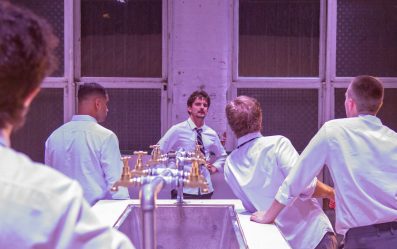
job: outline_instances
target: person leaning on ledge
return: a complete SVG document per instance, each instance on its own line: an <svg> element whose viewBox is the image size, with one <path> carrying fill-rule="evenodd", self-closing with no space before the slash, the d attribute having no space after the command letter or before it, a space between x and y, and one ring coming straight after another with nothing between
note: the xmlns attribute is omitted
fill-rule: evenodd
<svg viewBox="0 0 397 249"><path fill-rule="evenodd" d="M234 193L242 202L245 208L250 212L266 209L271 205L273 198L281 184L296 163L299 155L289 140L285 137L280 135L270 136L262 136L260 132L262 128L262 110L259 103L256 99L246 96L240 96L226 105L226 114L229 126L237 137L238 146L226 159L224 170L225 179ZM331 224L318 202L315 198L334 198L334 192L332 188L324 184L314 177L300 196L292 205L287 207L275 222L286 240L292 248L301 249L337 249L337 241Z"/></svg>
<svg viewBox="0 0 397 249"><path fill-rule="evenodd" d="M383 104L384 90L382 82L375 77L363 75L355 77L349 85L345 95L345 107L347 118L327 121L310 142L298 159L297 164L282 184L269 210L256 213L252 216L252 220L263 223L272 223L284 207L292 202L302 191L312 178L320 172L324 165L328 166L335 185L336 217L336 231L344 236L344 248L348 249L357 248L363 249L376 248L396 248L397 241L397 133L384 125L376 115Z"/></svg>

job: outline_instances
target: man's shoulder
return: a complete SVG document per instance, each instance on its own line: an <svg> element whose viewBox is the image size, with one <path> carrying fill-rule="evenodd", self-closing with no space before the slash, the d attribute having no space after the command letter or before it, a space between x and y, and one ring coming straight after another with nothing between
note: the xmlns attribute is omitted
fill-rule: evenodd
<svg viewBox="0 0 397 249"><path fill-rule="evenodd" d="M363 125L362 120L356 117L353 117L349 118L343 118L333 119L326 122L324 124L321 128L327 130L327 133L332 133L343 130L355 129L359 126Z"/></svg>
<svg viewBox="0 0 397 249"><path fill-rule="evenodd" d="M110 136L116 136L114 132L107 128L95 122L93 122L69 121L59 127L51 133L47 140L62 139L63 139L65 133L72 133L79 134L80 132L93 134L95 136L103 138L107 138ZM74 133L77 131L79 133Z"/></svg>
<svg viewBox="0 0 397 249"><path fill-rule="evenodd" d="M218 135L216 131L214 129L207 125L204 125L203 130L204 133L210 134L214 136L218 137Z"/></svg>
<svg viewBox="0 0 397 249"><path fill-rule="evenodd" d="M115 133L111 130L101 125L102 124L95 123L95 127L97 132L102 132L100 133L111 135L115 135Z"/></svg>
<svg viewBox="0 0 397 249"><path fill-rule="evenodd" d="M67 122L63 124L57 128L50 134L49 138L51 138L55 136L56 136L61 133L65 130L68 129L69 125L70 127L70 122L73 122L71 121L70 121L68 122Z"/></svg>
<svg viewBox="0 0 397 249"><path fill-rule="evenodd" d="M30 158L23 154L15 151L12 149L7 148L0 151L3 163L0 166L0 171L4 173L0 179L6 181L12 179L8 183L8 185L13 185L13 188L29 192L41 198L53 201L62 196L64 196L65 190L72 188L78 193L79 188L76 182L57 171L41 163L33 162Z"/></svg>
<svg viewBox="0 0 397 249"><path fill-rule="evenodd" d="M290 140L286 137L282 135L273 135L269 136L264 136L260 138L259 137L259 141L270 142L274 143L283 142L290 142Z"/></svg>
<svg viewBox="0 0 397 249"><path fill-rule="evenodd" d="M179 131L182 129L183 130L190 129L190 127L187 121L187 120L180 122L171 126L167 131L167 133L171 133Z"/></svg>

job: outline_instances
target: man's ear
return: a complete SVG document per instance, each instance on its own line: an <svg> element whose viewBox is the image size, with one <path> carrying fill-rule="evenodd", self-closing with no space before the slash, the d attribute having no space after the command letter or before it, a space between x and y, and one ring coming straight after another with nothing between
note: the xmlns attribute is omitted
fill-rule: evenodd
<svg viewBox="0 0 397 249"><path fill-rule="evenodd" d="M40 91L41 88L39 87L34 90L25 98L24 103L24 107L29 107L34 98L35 98Z"/></svg>
<svg viewBox="0 0 397 249"><path fill-rule="evenodd" d="M100 98L96 97L94 100L95 108L96 110L100 109L101 103L100 102Z"/></svg>

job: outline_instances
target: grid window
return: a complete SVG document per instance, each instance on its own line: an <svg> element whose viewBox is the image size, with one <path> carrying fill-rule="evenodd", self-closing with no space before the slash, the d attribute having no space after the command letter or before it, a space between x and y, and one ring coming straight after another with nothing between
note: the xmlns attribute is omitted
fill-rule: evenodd
<svg viewBox="0 0 397 249"><path fill-rule="evenodd" d="M156 144L161 136L161 89L108 89L109 99L108 107L109 109L107 120L102 125L115 132L118 137L120 144L120 149L122 154L132 154L133 151L139 150L148 151L149 149L149 145Z"/></svg>
<svg viewBox="0 0 397 249"><path fill-rule="evenodd" d="M277 1L271 0L256 1L244 0L239 0L239 25L238 72L239 76L285 77L315 77L319 75L319 45L320 1L316 0L281 0Z"/></svg>
<svg viewBox="0 0 397 249"><path fill-rule="evenodd" d="M385 77L397 77L397 48L396 44L397 38L397 15L396 17L397 3L395 0L339 0L337 8L337 32L336 75L342 77L366 74Z"/></svg>
<svg viewBox="0 0 397 249"><path fill-rule="evenodd" d="M238 91L238 95L246 95L257 99L261 105L263 113L263 129L262 134L267 135L282 135L290 139L295 148L300 152L304 149L310 140L318 130L318 89L266 89L240 88Z"/></svg>
<svg viewBox="0 0 397 249"><path fill-rule="evenodd" d="M40 162L44 162L44 153L45 141L53 131L63 124L64 113L63 112L63 88L47 88L41 90L39 94L31 105L26 120L25 125L14 133L11 139L13 148L26 154L34 161Z"/></svg>
<svg viewBox="0 0 397 249"><path fill-rule="evenodd" d="M48 21L52 27L55 34L59 40L58 46L55 51L58 61L58 67L51 76L64 76L64 1L62 0L11 0L11 2L29 9L38 15L42 17Z"/></svg>
<svg viewBox="0 0 397 249"><path fill-rule="evenodd" d="M110 77L154 77L161 78L162 74L162 0L140 0L120 1L98 0L81 0L81 76L87 76Z"/></svg>

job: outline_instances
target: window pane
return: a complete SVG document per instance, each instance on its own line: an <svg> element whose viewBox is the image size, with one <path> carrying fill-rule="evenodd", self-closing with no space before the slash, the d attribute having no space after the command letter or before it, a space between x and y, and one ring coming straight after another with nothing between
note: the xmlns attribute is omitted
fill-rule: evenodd
<svg viewBox="0 0 397 249"><path fill-rule="evenodd" d="M300 77L307 76L319 76L319 31L320 9L320 1L316 0L281 0L277 1L271 0L252 1L248 0L240 0L239 5L239 76L256 76L285 77L296 76Z"/></svg>
<svg viewBox="0 0 397 249"><path fill-rule="evenodd" d="M397 77L397 18L396 14L397 6L397 1L393 0L344 0L338 1L337 38L336 72L337 76L355 76L365 74L387 77Z"/></svg>
<svg viewBox="0 0 397 249"><path fill-rule="evenodd" d="M131 154L135 150L149 151L149 145L156 144L161 137L161 89L107 89L109 96L109 102L108 106L109 110L107 120L103 124L103 125L117 134L120 144L120 149L122 154Z"/></svg>
<svg viewBox="0 0 397 249"><path fill-rule="evenodd" d="M32 103L29 112L27 116L25 125L14 133L12 137L12 147L28 155L33 161L44 162L44 150L45 142L49 135L56 129L63 124L64 115L63 110L63 89L54 89L46 88L41 90L39 94Z"/></svg>
<svg viewBox="0 0 397 249"><path fill-rule="evenodd" d="M301 152L318 130L318 89L262 89L242 88L238 90L238 95L245 95L256 98L261 104L263 112L263 129L262 134L267 135L282 135L290 139L298 152Z"/></svg>
<svg viewBox="0 0 397 249"><path fill-rule="evenodd" d="M125 77L162 77L162 4L161 0L131 0L127 1L91 0L82 0L81 13L81 68L83 76L100 76L104 77L108 76Z"/></svg>
<svg viewBox="0 0 397 249"><path fill-rule="evenodd" d="M393 88L386 88L384 94L384 98L383 105L380 110L377 116L382 120L382 123L397 132L397 117L396 113L397 99L397 89ZM346 88L336 88L335 91L335 118L345 118L346 116L344 105Z"/></svg>
<svg viewBox="0 0 397 249"><path fill-rule="evenodd" d="M51 25L55 34L59 38L59 43L57 48L55 52L58 60L58 66L57 70L53 72L52 76L64 76L64 4L63 0L11 0L11 2L25 7L29 9L35 13L48 21Z"/></svg>

